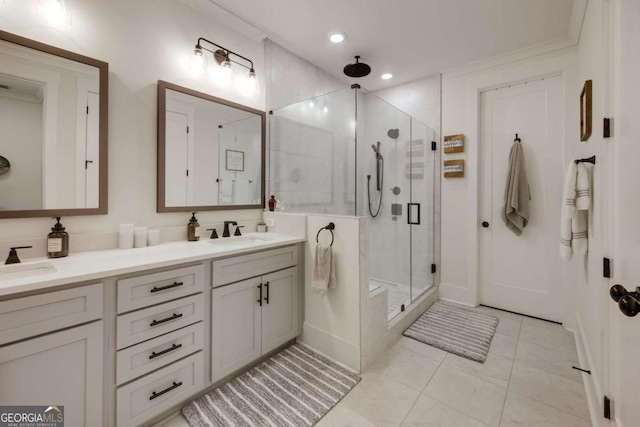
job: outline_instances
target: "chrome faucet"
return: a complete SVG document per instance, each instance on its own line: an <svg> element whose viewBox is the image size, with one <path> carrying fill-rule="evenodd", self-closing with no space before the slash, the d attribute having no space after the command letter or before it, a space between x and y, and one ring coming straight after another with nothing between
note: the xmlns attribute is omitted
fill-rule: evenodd
<svg viewBox="0 0 640 427"><path fill-rule="evenodd" d="M17 249L25 249L32 248L32 246L21 246L19 247L11 247L10 250L9 255L5 262L5 264L12 264L19 263L21 262L19 258L17 253Z"/></svg>
<svg viewBox="0 0 640 427"><path fill-rule="evenodd" d="M237 225L237 222L235 221L224 221L224 229L222 237L229 237L231 236L229 228L229 225Z"/></svg>

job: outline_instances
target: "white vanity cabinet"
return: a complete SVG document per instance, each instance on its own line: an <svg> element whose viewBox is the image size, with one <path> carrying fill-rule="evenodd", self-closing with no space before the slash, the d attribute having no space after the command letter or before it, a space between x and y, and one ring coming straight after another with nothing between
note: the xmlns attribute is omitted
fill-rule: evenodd
<svg viewBox="0 0 640 427"><path fill-rule="evenodd" d="M244 367L262 355L267 353L297 336L300 332L299 317L299 278L297 264L298 248L293 246L213 261L213 284L211 314L211 339L212 381L214 382Z"/></svg>
<svg viewBox="0 0 640 427"><path fill-rule="evenodd" d="M94 284L70 289L7 300L0 302L0 401L2 405L24 405L64 406L64 425L70 427L81 427L91 425L102 418L103 396L103 350L104 334L102 318L102 284Z"/></svg>
<svg viewBox="0 0 640 427"><path fill-rule="evenodd" d="M204 300L203 296L205 267L201 264L150 273L117 280L116 359L116 402L118 427L142 425L171 406L177 404L202 390L205 384L204 378L203 339Z"/></svg>

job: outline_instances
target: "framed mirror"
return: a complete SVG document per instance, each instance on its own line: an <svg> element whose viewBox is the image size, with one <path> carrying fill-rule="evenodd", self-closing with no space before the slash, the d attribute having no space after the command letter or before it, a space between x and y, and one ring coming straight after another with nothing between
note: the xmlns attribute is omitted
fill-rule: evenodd
<svg viewBox="0 0 640 427"><path fill-rule="evenodd" d="M107 178L108 170L108 63L5 32L0 30L0 148L0 154L9 165L0 177L0 218L12 218L106 214L108 210Z"/></svg>
<svg viewBox="0 0 640 427"><path fill-rule="evenodd" d="M157 212L177 212L256 208L264 208L265 183L264 179L265 161L265 112L163 81L158 81L158 149Z"/></svg>

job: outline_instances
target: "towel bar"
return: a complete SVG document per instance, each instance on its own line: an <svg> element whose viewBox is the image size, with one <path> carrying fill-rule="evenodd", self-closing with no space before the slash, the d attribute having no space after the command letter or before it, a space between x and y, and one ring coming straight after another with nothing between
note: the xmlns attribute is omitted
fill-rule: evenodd
<svg viewBox="0 0 640 427"><path fill-rule="evenodd" d="M589 158L577 159L575 161L576 164L581 163L590 163L595 165L596 163L596 156L594 155Z"/></svg>
<svg viewBox="0 0 640 427"><path fill-rule="evenodd" d="M321 228L318 232L316 238L316 242L319 243L319 236L322 230L329 230L331 233L332 238L330 246L332 246L334 241L334 235L333 231L335 228L335 224L332 222L331 222L326 226Z"/></svg>

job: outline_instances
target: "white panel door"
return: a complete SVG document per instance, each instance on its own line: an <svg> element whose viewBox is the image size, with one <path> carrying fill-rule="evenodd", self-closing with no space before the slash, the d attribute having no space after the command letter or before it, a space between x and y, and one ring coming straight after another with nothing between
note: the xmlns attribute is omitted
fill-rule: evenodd
<svg viewBox="0 0 640 427"><path fill-rule="evenodd" d="M295 338L298 334L298 306L297 302L298 296L298 280L297 267L287 269L266 275L262 277L263 289L262 324L262 355Z"/></svg>
<svg viewBox="0 0 640 427"><path fill-rule="evenodd" d="M557 76L481 93L480 186L480 243L480 303L486 305L554 321L561 322L564 307L561 277L561 263L558 253L560 221L560 207L563 179L561 162L563 134L563 84L561 76ZM521 140L524 153L526 171L531 193L529 222L521 236L516 236L506 226L502 218L505 202L504 196L509 166L509 154L517 132Z"/></svg>
<svg viewBox="0 0 640 427"><path fill-rule="evenodd" d="M188 149L189 145L188 130L188 116L182 113L171 111L166 111L166 136L165 147L166 153L165 157L166 161L165 170L165 202L166 206L186 206L189 204L187 195L188 191L188 180L189 156Z"/></svg>
<svg viewBox="0 0 640 427"><path fill-rule="evenodd" d="M94 92L88 92L87 100L88 110L86 117L87 123L85 170L85 208L99 208L99 172L100 168L99 147L99 94Z"/></svg>
<svg viewBox="0 0 640 427"><path fill-rule="evenodd" d="M250 363L261 355L261 318L260 287L261 281L259 277L250 279L230 285L212 289L212 318L211 333L212 381L216 381Z"/></svg>

